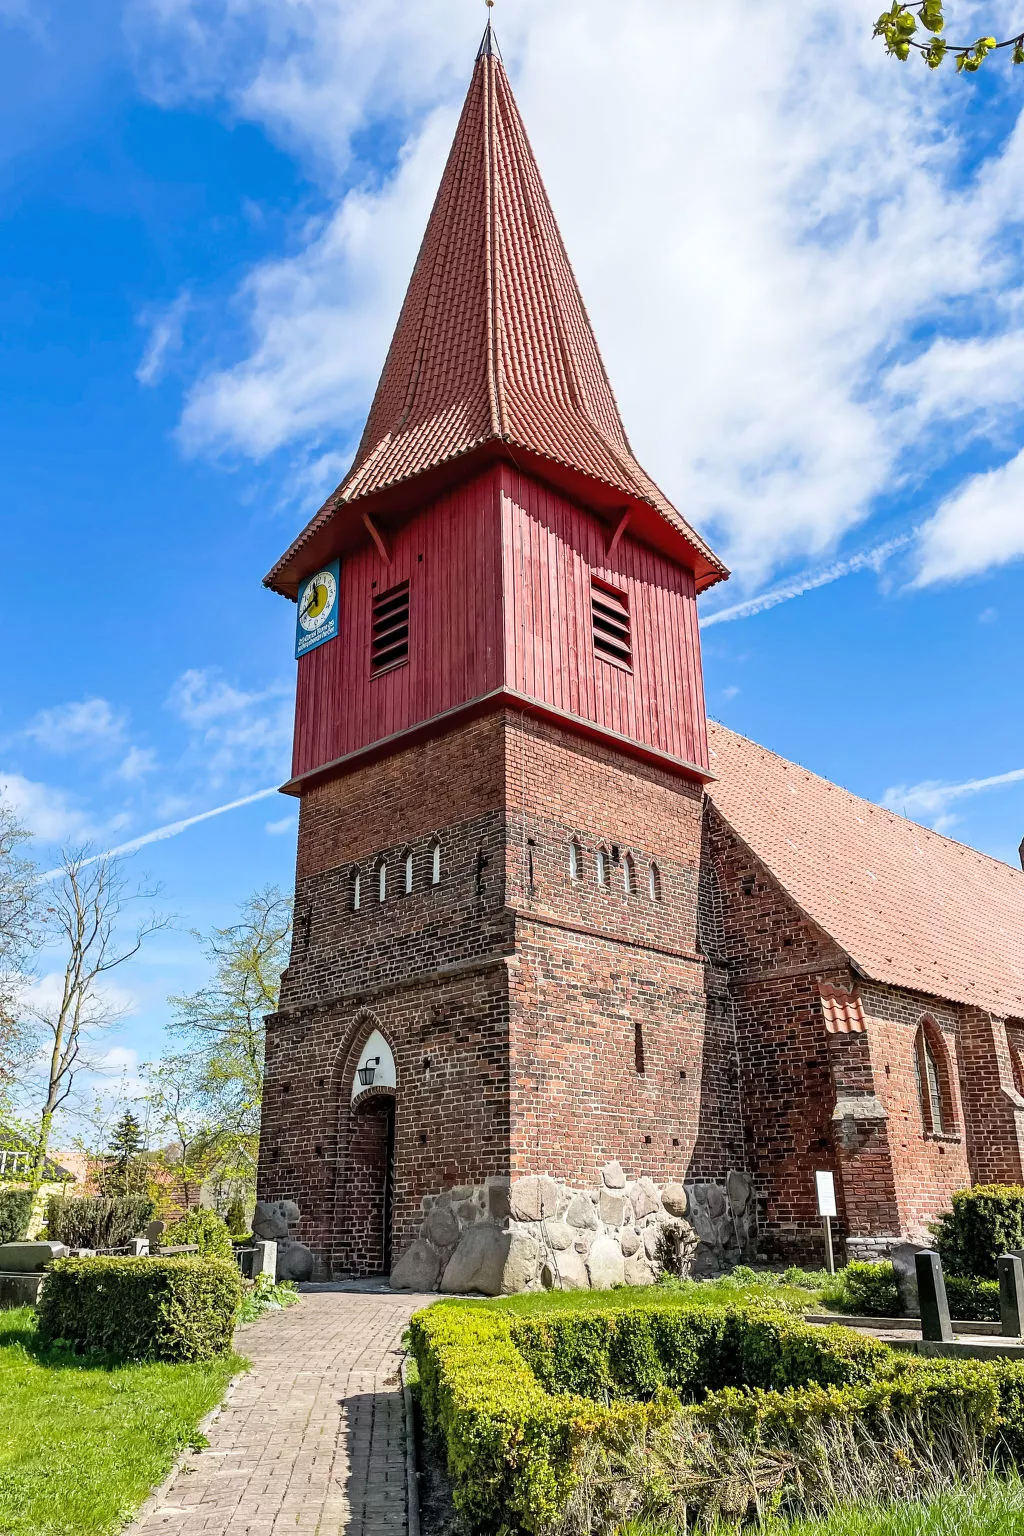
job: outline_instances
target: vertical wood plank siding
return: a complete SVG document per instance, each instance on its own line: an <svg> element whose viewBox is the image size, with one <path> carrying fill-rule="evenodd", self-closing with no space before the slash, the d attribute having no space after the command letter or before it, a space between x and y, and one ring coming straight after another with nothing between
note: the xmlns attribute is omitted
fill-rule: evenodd
<svg viewBox="0 0 1024 1536"><path fill-rule="evenodd" d="M503 464L443 497L390 535L392 563L388 566L371 543L342 563L339 637L299 660L293 774L298 776L505 686L545 704L702 767L708 763L693 573L625 536L607 561L605 526L586 510ZM407 579L410 584L410 655L408 664L371 679L369 654L372 597ZM633 671L627 672L597 656L592 643L590 583L594 575L627 594L632 629Z"/></svg>

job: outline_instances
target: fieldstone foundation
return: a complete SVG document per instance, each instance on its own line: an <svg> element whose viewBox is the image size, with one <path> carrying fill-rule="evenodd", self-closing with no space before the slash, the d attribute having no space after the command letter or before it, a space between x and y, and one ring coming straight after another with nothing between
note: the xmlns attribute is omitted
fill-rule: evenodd
<svg viewBox="0 0 1024 1536"><path fill-rule="evenodd" d="M609 1289L620 1284L645 1285L653 1283L664 1270L684 1276L713 1274L756 1256L756 1199L750 1177L732 1171L723 1184L706 1182L657 1184L649 1177L628 1178L618 1162L603 1167L596 1187L580 1189L542 1174L511 1181L499 1177L423 1197L420 1235L393 1266L392 1289L494 1295L545 1289Z"/></svg>

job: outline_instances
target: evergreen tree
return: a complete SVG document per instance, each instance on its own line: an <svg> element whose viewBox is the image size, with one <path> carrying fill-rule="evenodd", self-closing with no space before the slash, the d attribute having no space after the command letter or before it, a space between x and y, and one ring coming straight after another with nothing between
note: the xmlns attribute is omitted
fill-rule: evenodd
<svg viewBox="0 0 1024 1536"><path fill-rule="evenodd" d="M148 1170L145 1154L145 1139L140 1123L130 1110L126 1110L117 1123L111 1137L109 1152L100 1183L104 1194L110 1197L144 1194L147 1188Z"/></svg>

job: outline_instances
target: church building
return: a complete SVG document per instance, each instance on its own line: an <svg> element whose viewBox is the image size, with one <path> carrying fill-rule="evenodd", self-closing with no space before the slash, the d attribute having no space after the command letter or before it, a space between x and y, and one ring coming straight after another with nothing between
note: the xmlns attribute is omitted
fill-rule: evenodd
<svg viewBox="0 0 1024 1536"><path fill-rule="evenodd" d="M350 472L267 577L268 587L297 603L298 675L293 771L285 790L301 802L293 946L277 1013L269 1019L258 1197L295 1201L321 1276L392 1274L394 1285L455 1290L643 1283L680 1258L708 1269L749 1256L822 1260L815 1173L834 1174L838 1235L850 1257L872 1256L913 1237L971 1181L1024 1181L1024 874L849 794L705 718L696 599L729 572L635 459L490 26L364 432Z"/></svg>

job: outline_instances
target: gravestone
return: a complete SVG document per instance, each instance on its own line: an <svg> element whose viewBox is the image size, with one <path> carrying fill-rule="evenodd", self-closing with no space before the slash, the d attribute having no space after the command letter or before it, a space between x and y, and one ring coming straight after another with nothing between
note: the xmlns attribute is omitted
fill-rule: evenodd
<svg viewBox="0 0 1024 1536"><path fill-rule="evenodd" d="M922 1340L934 1342L953 1342L954 1338L940 1257L937 1252L927 1250L917 1253L915 1263L919 1297L922 1328Z"/></svg>

